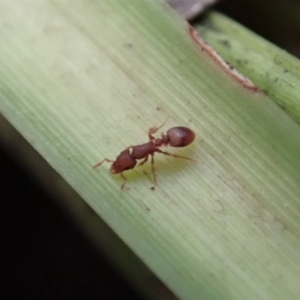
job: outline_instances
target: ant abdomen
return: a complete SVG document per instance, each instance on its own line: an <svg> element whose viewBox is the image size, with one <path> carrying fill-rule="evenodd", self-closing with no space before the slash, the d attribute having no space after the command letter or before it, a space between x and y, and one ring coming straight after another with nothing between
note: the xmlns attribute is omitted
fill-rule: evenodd
<svg viewBox="0 0 300 300"><path fill-rule="evenodd" d="M190 144L194 141L195 137L195 133L193 131L186 127L174 127L170 129L166 133L169 139L169 145L172 147L184 147Z"/></svg>

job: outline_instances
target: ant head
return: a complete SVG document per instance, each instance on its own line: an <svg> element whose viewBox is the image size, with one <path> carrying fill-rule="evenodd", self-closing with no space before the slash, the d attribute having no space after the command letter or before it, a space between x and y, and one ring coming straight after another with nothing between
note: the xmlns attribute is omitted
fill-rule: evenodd
<svg viewBox="0 0 300 300"><path fill-rule="evenodd" d="M110 168L110 173L113 174L117 174L130 169L134 168L136 164L136 160L131 157L129 151L130 150L123 150L125 151L121 152L117 158L112 164Z"/></svg>
<svg viewBox="0 0 300 300"><path fill-rule="evenodd" d="M173 147L184 147L190 144L194 141L195 137L195 133L190 129L186 127L173 127L167 131L167 135L169 139L169 145Z"/></svg>
<svg viewBox="0 0 300 300"><path fill-rule="evenodd" d="M117 174L121 172L122 171L118 171L119 167L117 163L116 164L116 160L115 163L114 161L110 168L110 173L113 174Z"/></svg>

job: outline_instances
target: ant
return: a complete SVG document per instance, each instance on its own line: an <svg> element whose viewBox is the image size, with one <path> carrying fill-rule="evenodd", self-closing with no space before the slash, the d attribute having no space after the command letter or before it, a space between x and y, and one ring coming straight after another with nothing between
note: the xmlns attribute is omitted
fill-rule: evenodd
<svg viewBox="0 0 300 300"><path fill-rule="evenodd" d="M156 179L154 161L154 154L159 153L177 158L181 158L190 160L195 161L193 159L179 155L167 152L160 149L161 146L184 147L190 144L194 141L195 137L195 133L190 129L186 127L174 127L168 130L166 134L162 133L160 138L156 138L152 135L155 133L162 127L163 127L167 120L159 127L154 127L150 128L148 132L149 142L140 145L132 146L132 145L128 147L119 154L116 160L111 160L106 158L100 162L93 166L94 169L102 165L103 162L112 162L110 169L110 174L119 174L124 181L121 187L121 191L123 190L126 182L126 179L123 173L125 171L132 169L136 166L137 160L144 159L137 166L141 166L147 162L149 155L151 155L151 163L152 171L154 179L154 183L156 184Z"/></svg>

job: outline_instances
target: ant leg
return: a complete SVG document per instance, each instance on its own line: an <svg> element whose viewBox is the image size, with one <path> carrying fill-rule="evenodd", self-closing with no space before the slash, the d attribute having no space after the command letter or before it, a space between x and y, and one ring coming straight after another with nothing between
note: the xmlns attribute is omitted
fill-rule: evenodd
<svg viewBox="0 0 300 300"><path fill-rule="evenodd" d="M125 150L129 150L129 154L132 154L133 149L137 146L131 145L127 147L126 146ZM140 165L139 163L138 165Z"/></svg>
<svg viewBox="0 0 300 300"><path fill-rule="evenodd" d="M120 190L121 188L121 191L123 191L126 183L126 179L123 173L121 171L120 175L121 177L124 181L123 185L122 183Z"/></svg>
<svg viewBox="0 0 300 300"><path fill-rule="evenodd" d="M170 156L177 158L181 158L196 162L196 160L183 156L175 154L172 154L168 152L160 150L161 149L158 149L154 151L165 155Z"/></svg>
<svg viewBox="0 0 300 300"><path fill-rule="evenodd" d="M149 155L147 155L143 161L138 164L138 166L141 166L147 162L148 158Z"/></svg>
<svg viewBox="0 0 300 300"><path fill-rule="evenodd" d="M158 127L151 127L148 132L148 136L150 141L156 138L151 135L155 133L158 131L158 130L164 126L168 119L168 116L167 119Z"/></svg>
<svg viewBox="0 0 300 300"><path fill-rule="evenodd" d="M134 147L135 146L131 145L125 148L127 149L124 150L128 150L134 148Z"/></svg>
<svg viewBox="0 0 300 300"><path fill-rule="evenodd" d="M154 181L155 185L157 183L156 180L155 168L154 161L154 154L151 154L151 165Z"/></svg>
<svg viewBox="0 0 300 300"><path fill-rule="evenodd" d="M106 158L92 167L94 168L94 169L100 166L102 166L100 165L104 162L114 162L114 160L111 160Z"/></svg>

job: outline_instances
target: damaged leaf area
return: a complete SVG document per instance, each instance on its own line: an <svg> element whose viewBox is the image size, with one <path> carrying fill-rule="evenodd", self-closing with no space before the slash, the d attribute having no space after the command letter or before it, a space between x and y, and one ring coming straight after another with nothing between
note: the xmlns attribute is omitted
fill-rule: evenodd
<svg viewBox="0 0 300 300"><path fill-rule="evenodd" d="M288 53L253 33L239 24L219 13L213 12L208 14L205 23L196 25L196 29L204 40L208 43L229 63L249 78L267 95L300 125L300 92L299 88L300 76L300 64L299 60Z"/></svg>
<svg viewBox="0 0 300 300"><path fill-rule="evenodd" d="M210 46L201 38L200 37L195 29L191 26L189 26L189 33L195 42L200 46L201 50L208 54L214 61L232 77L238 82L246 88L252 91L257 92L259 91L258 87L253 84L250 79L247 78L239 72L232 66L228 63Z"/></svg>

